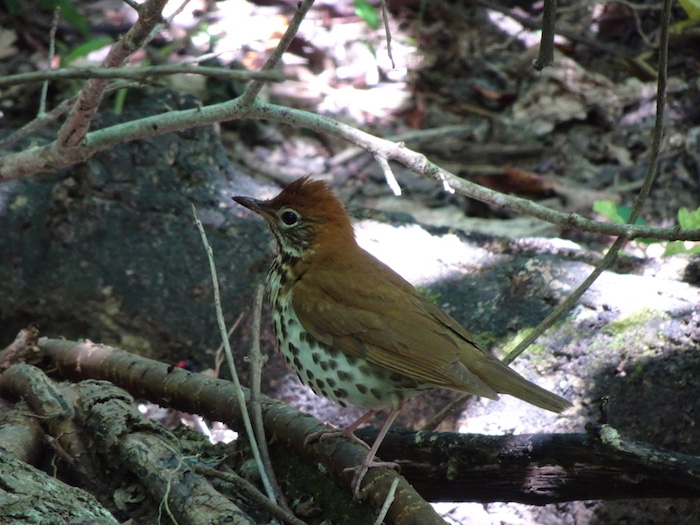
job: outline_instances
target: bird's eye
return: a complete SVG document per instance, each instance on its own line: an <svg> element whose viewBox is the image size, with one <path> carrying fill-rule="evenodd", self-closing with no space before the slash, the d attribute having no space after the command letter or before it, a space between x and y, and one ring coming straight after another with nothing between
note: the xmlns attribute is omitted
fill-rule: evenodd
<svg viewBox="0 0 700 525"><path fill-rule="evenodd" d="M299 217L298 213L292 210L287 210L282 213L280 217L283 223L288 226L292 226L299 222Z"/></svg>

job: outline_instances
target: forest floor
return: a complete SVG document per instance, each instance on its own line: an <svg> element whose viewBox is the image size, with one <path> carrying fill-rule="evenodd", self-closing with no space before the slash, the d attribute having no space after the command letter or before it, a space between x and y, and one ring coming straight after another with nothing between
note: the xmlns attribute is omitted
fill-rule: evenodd
<svg viewBox="0 0 700 525"><path fill-rule="evenodd" d="M554 65L538 72L531 65L537 55L538 31L531 29L541 15L540 4L520 3L505 12L487 2L405 1L390 2L391 55L380 15L378 28L358 15L351 0L319 1L302 24L297 38L283 60L283 71L296 79L268 86L263 95L271 102L323 114L420 152L452 173L496 190L529 198L554 209L607 221L592 208L600 200L631 207L647 170L655 112L660 6L622 2L560 2ZM383 171L370 155L338 140L301 130L260 123L222 123L220 136L233 162L258 179L283 184L305 174L327 179L350 207L375 209L391 214L411 216L421 224L481 232L492 236L565 238L601 252L612 242L609 237L567 230L454 194L398 165L391 165L402 192L400 196L387 183ZM680 208L696 209L700 203L700 64L697 52L700 33L681 25L685 12L675 5L669 60L668 105L658 174L641 216L649 225L674 226ZM272 2L247 3L228 0L219 2L190 2L153 44L153 49L134 58L160 64L200 59L205 53L222 65L237 63L252 70L260 67L286 28L296 3ZM559 504L540 509L511 504L440 504L440 509L455 523L639 523L679 522L684 509L671 499L650 503L614 502L603 509L597 501ZM52 13L42 11L0 34L0 76L44 68ZM77 6L92 26L92 39L116 37L131 22L126 5L105 0ZM233 97L240 87L218 81L180 75L167 82L170 89L192 93L207 104ZM28 89L4 93L0 103L5 128L17 128L35 115L38 90ZM75 49L84 37L63 21L56 36L62 53ZM661 256L666 245L631 243L624 249L634 257ZM76 85L67 81L50 86L49 106L63 99ZM77 66L99 61L104 45L74 60Z"/></svg>

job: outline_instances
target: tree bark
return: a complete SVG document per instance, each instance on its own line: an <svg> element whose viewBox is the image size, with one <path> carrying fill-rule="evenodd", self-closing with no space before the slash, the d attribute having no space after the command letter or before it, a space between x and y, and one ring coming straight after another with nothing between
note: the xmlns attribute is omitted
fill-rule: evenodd
<svg viewBox="0 0 700 525"><path fill-rule="evenodd" d="M621 437L609 425L591 426L588 434L537 434L517 436L490 436L392 431L380 451L383 460L398 460L405 478L429 501L514 501L537 504L576 500L700 496L700 461L695 457L671 452ZM105 346L41 338L39 344L62 374L75 380L90 378L106 379L129 391L133 395L182 410L225 421L233 426L240 425L240 414L230 382L194 374ZM277 446L288 446L303 458L324 464L330 473L345 485L349 485L349 476L342 471L359 463L365 451L354 443L343 439L329 439L307 447L306 436L325 428L319 421L280 402L261 396L265 427ZM380 485L385 491L393 478L393 471L386 469L372 469L367 477L369 485L386 478ZM369 440L376 429L364 429L358 433L361 438ZM383 491L376 502L383 503Z"/></svg>

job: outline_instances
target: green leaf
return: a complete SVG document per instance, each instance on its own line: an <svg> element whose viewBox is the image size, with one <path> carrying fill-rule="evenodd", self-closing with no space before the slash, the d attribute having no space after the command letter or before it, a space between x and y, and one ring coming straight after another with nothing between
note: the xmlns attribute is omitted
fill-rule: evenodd
<svg viewBox="0 0 700 525"><path fill-rule="evenodd" d="M673 241L667 243L663 256L669 256L687 252L683 242L679 241Z"/></svg>
<svg viewBox="0 0 700 525"><path fill-rule="evenodd" d="M627 223L631 215L632 209L627 206L620 205L616 207L619 216L623 219L624 223ZM646 221L640 217L638 217L633 224L638 225L646 225Z"/></svg>
<svg viewBox="0 0 700 525"><path fill-rule="evenodd" d="M377 9L370 4L368 0L354 0L355 7L355 11L356 15L364 21L373 29L377 29L379 26L379 19Z"/></svg>
<svg viewBox="0 0 700 525"><path fill-rule="evenodd" d="M611 201L595 201L593 205L593 210L607 217L612 220L612 222L619 224L626 224L631 215L631 208L623 205L617 205ZM638 216L634 223L636 225L646 225L645 220Z"/></svg>
<svg viewBox="0 0 700 525"><path fill-rule="evenodd" d="M618 212L617 206L614 202L610 201L595 201L593 205L593 210L607 217L615 223L622 224L625 222Z"/></svg>
<svg viewBox="0 0 700 525"><path fill-rule="evenodd" d="M700 20L700 0L679 0L679 3L686 13L690 21L695 21Z"/></svg>
<svg viewBox="0 0 700 525"><path fill-rule="evenodd" d="M118 115L122 114L123 110L124 103L128 89L124 88L119 90L115 93L113 108L114 114Z"/></svg>
<svg viewBox="0 0 700 525"><path fill-rule="evenodd" d="M91 52L98 50L108 45L112 44L113 40L108 37L99 37L84 43L78 46L61 59L61 66L63 67L67 65L78 58L86 56Z"/></svg>
<svg viewBox="0 0 700 525"><path fill-rule="evenodd" d="M698 209L692 212L685 208L679 209L678 213L678 217L679 223L682 228L696 228L700 227L700 206Z"/></svg>

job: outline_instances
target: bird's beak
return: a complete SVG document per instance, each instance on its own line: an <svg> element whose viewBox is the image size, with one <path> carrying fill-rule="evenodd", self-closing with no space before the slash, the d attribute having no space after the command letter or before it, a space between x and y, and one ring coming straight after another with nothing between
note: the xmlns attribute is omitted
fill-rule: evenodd
<svg viewBox="0 0 700 525"><path fill-rule="evenodd" d="M265 208L265 201L263 201L243 196L235 196L231 198L239 204L247 208L252 211L261 215L264 217L268 216L269 214Z"/></svg>

